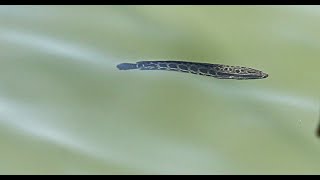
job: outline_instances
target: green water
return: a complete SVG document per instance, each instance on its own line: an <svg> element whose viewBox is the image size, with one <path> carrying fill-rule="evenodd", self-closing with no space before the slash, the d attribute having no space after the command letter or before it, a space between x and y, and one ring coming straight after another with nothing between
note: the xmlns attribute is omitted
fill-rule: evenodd
<svg viewBox="0 0 320 180"><path fill-rule="evenodd" d="M319 116L320 38L320 6L0 6L0 174L320 174L320 140L315 134ZM181 73L158 71L118 71L115 66L119 63L155 59L184 60L254 67L269 73L268 79L242 81L217 79Z"/></svg>

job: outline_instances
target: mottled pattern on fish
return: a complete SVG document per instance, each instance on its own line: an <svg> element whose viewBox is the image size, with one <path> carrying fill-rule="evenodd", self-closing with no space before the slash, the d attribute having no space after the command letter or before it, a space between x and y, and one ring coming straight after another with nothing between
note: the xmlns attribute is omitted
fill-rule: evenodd
<svg viewBox="0 0 320 180"><path fill-rule="evenodd" d="M128 70L132 69L147 70L159 70L174 71L194 74L206 76L210 76L215 78L224 79L234 79L238 80L253 79L258 79L267 78L269 74L262 72L262 71L247 67L235 66L226 65L218 64L200 63L196 62L176 61L141 61L134 63L123 63L116 66L120 70Z"/></svg>

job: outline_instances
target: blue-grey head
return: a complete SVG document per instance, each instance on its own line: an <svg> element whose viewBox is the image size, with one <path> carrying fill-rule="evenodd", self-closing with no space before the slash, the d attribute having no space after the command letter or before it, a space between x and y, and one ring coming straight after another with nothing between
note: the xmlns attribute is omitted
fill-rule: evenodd
<svg viewBox="0 0 320 180"><path fill-rule="evenodd" d="M240 80L249 79L263 79L268 77L268 74L262 71L256 69L245 67L237 66L219 65L215 67L215 69L217 76L220 76L217 78L226 79L236 79Z"/></svg>

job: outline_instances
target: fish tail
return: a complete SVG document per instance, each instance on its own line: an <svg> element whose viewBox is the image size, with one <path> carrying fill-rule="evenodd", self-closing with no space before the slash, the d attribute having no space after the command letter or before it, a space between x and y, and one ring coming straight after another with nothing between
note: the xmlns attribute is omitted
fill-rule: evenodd
<svg viewBox="0 0 320 180"><path fill-rule="evenodd" d="M118 64L117 67L119 70L125 70L138 69L137 64L133 63L135 64L131 63L120 63L122 64Z"/></svg>

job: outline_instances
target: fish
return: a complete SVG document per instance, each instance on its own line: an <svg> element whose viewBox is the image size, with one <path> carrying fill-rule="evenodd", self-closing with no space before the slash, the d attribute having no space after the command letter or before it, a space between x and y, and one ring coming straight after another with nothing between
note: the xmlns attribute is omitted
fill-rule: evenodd
<svg viewBox="0 0 320 180"><path fill-rule="evenodd" d="M118 70L132 70L136 69L141 70L156 70L173 71L187 73L195 74L197 75L208 76L220 79L231 79L240 80L259 79L263 79L268 77L269 75L263 71L248 67L238 66L225 65L221 64L215 64L195 62L181 61L139 61L135 63L122 63L117 65Z"/></svg>

